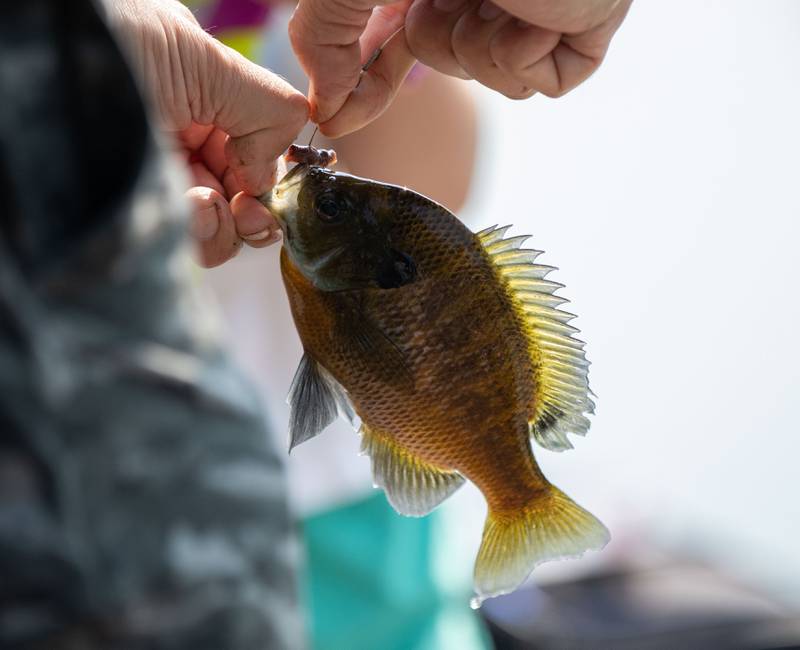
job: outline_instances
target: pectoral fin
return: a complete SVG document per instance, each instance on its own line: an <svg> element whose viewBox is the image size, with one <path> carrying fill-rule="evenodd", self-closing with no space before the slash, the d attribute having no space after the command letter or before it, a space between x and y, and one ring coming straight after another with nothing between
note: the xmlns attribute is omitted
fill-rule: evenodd
<svg viewBox="0 0 800 650"><path fill-rule="evenodd" d="M328 371L306 353L302 358L292 382L287 400L290 406L289 443L289 451L301 443L317 435L336 419L339 411L352 422L354 418L354 412L348 396L343 387L332 377Z"/></svg>
<svg viewBox="0 0 800 650"><path fill-rule="evenodd" d="M398 513L408 516L422 516L427 514L448 497L464 483L464 478L456 472L437 468L420 459L388 436L371 430L362 423L362 451L371 457L373 477L376 486L383 488L390 503Z"/></svg>
<svg viewBox="0 0 800 650"><path fill-rule="evenodd" d="M371 359L374 363L373 369L384 382L391 383L397 383L412 389L414 384L413 374L404 353L380 327L370 320L368 316L359 311L341 322L340 329L343 339L357 350L362 357Z"/></svg>

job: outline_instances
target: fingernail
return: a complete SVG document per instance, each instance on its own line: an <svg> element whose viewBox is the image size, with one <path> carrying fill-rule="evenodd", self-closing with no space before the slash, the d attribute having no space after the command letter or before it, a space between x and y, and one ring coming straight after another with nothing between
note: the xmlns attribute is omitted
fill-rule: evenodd
<svg viewBox="0 0 800 650"><path fill-rule="evenodd" d="M191 222L191 231L193 236L200 241L205 241L214 237L218 230L219 226L219 218L216 206L212 205L195 212L194 218Z"/></svg>
<svg viewBox="0 0 800 650"><path fill-rule="evenodd" d="M242 235L242 238L249 241L260 241L266 239L271 235L272 231L268 228L253 234L247 235Z"/></svg>
<svg viewBox="0 0 800 650"><path fill-rule="evenodd" d="M501 15L503 14L503 10L499 7L489 0L484 0L480 6L478 12L478 16L485 21L493 21Z"/></svg>
<svg viewBox="0 0 800 650"><path fill-rule="evenodd" d="M433 5L437 10L444 12L451 12L456 10L463 4L463 0L434 0Z"/></svg>

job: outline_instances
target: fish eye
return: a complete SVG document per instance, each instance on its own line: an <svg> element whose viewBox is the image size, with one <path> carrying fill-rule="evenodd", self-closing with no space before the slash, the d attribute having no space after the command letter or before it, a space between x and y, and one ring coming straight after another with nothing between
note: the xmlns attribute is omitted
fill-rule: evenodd
<svg viewBox="0 0 800 650"><path fill-rule="evenodd" d="M319 219L325 223L335 223L341 220L344 215L344 207L341 201L336 198L332 193L326 193L317 198L315 202L315 211Z"/></svg>

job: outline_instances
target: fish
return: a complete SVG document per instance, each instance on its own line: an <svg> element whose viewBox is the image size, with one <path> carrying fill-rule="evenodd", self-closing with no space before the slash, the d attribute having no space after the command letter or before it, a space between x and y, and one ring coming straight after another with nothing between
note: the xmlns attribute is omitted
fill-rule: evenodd
<svg viewBox="0 0 800 650"><path fill-rule="evenodd" d="M547 480L534 457L532 440L547 450L562 451L572 447L568 434L586 435L594 408L584 347L557 291L564 286L546 278L554 268L537 262L541 251L522 248L527 236L507 236L510 226L491 226L474 234L447 208L409 189L326 169L323 160L305 154L293 156L298 163L262 200L284 231L280 267L292 314L304 351L289 391L289 445L290 449L317 436L340 415L359 426L362 453L370 456L374 485L383 489L390 504L403 516L425 516L469 480L481 491L487 503L487 516L474 570L475 608L486 599L518 589L538 563L602 549L610 538L605 525Z"/></svg>

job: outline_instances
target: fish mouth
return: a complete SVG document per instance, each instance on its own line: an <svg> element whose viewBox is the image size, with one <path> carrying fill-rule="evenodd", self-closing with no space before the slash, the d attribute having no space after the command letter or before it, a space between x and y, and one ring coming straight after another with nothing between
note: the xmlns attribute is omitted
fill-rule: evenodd
<svg viewBox="0 0 800 650"><path fill-rule="evenodd" d="M304 164L299 164L294 167L274 186L272 190L257 198L276 218L282 230L286 230L286 219L297 209L297 198L301 185L307 174L310 165Z"/></svg>
<svg viewBox="0 0 800 650"><path fill-rule="evenodd" d="M305 177L309 169L309 164L297 164L285 174L283 178L276 184L275 189L291 186L302 181Z"/></svg>

